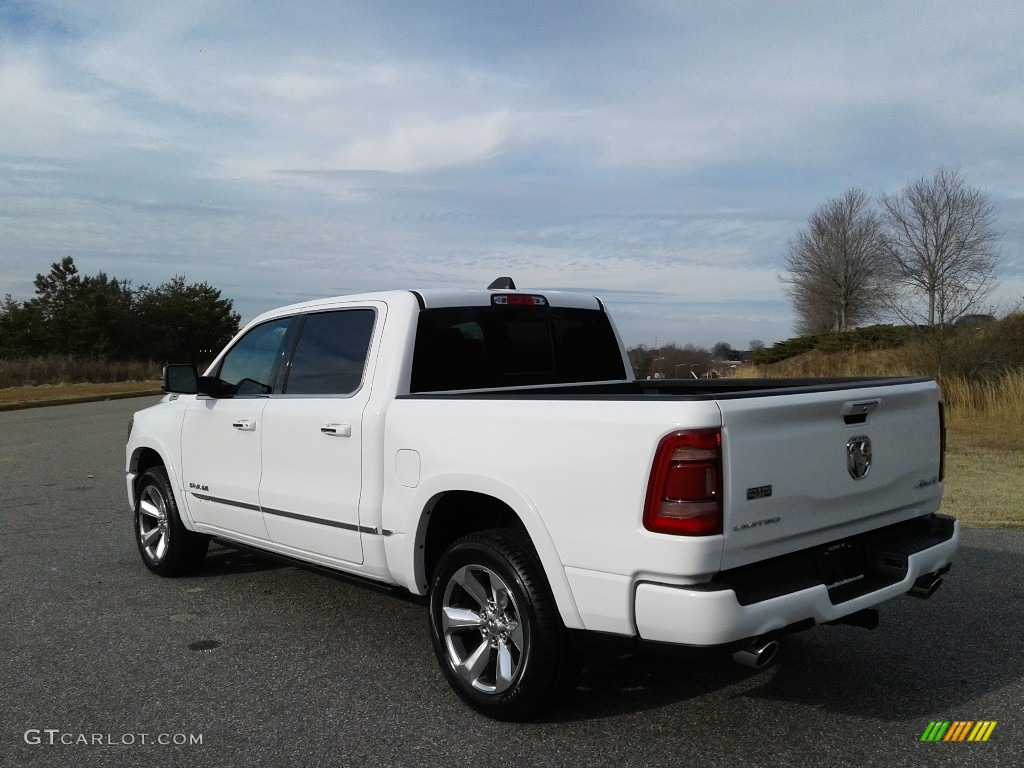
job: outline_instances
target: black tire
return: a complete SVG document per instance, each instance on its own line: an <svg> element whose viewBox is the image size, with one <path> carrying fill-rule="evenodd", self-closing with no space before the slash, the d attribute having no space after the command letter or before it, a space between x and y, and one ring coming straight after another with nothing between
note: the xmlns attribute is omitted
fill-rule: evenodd
<svg viewBox="0 0 1024 768"><path fill-rule="evenodd" d="M500 720L522 720L540 715L561 700L571 681L570 642L534 548L526 534L514 529L499 529L470 535L453 543L441 557L433 578L429 611L431 640L444 676L460 698L478 713Z"/></svg>
<svg viewBox="0 0 1024 768"><path fill-rule="evenodd" d="M181 576L193 571L203 564L209 544L209 537L187 530L181 521L176 503L165 469L161 466L155 466L145 471L137 482L136 502L133 518L134 537L140 554L145 565L156 574L168 577Z"/></svg>

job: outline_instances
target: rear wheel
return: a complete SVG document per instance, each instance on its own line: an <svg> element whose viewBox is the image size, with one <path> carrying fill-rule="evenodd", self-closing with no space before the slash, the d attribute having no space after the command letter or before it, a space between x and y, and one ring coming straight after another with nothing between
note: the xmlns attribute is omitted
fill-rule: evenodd
<svg viewBox="0 0 1024 768"><path fill-rule="evenodd" d="M165 468L156 465L143 473L138 482L133 524L136 542L144 564L152 571L163 576L180 576L192 571L201 565L206 556L209 540L207 536L190 531L182 524Z"/></svg>
<svg viewBox="0 0 1024 768"><path fill-rule="evenodd" d="M557 701L568 686L570 671L567 661L568 639L537 556L528 537L515 529L501 529L468 536L452 544L440 559L433 581L430 604L431 639L440 665L450 685L467 704L484 715L505 720L522 719L538 715Z"/></svg>

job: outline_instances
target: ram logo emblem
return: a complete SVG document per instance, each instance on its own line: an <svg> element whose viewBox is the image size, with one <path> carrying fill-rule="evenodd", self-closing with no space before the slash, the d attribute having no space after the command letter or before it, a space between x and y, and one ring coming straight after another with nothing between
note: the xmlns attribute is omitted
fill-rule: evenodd
<svg viewBox="0 0 1024 768"><path fill-rule="evenodd" d="M869 473L872 461L872 450L870 438L866 436L859 436L849 439L846 447L848 472L855 481L863 478Z"/></svg>

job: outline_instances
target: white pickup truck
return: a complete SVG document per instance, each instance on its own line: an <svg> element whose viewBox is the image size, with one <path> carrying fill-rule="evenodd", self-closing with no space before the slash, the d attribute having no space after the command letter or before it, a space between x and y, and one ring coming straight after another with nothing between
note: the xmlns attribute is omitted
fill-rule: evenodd
<svg viewBox="0 0 1024 768"><path fill-rule="evenodd" d="M942 402L934 381L915 378L636 381L616 331L599 298L579 294L519 290L506 278L486 290L385 292L312 301L271 311L248 323L201 377L193 366L167 366L162 402L135 415L126 450L127 487L138 548L146 567L163 576L180 575L201 565L210 538L428 596L430 635L443 672L457 694L482 714L505 719L529 718L552 704L570 680L580 631L686 648L727 651L751 667L767 664L781 635L824 623L877 624L877 604L900 594L931 595L959 546L959 523L938 513L943 487L944 433Z"/></svg>

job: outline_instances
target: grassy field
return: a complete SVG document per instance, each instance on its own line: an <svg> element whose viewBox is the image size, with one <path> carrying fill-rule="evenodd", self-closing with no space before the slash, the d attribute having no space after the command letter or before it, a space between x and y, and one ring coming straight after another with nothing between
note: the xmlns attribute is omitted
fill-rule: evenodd
<svg viewBox="0 0 1024 768"><path fill-rule="evenodd" d="M0 410L8 410L49 405L92 401L146 395L156 395L161 393L159 381L129 381L109 383L80 383L0 388Z"/></svg>
<svg viewBox="0 0 1024 768"><path fill-rule="evenodd" d="M961 407L950 407L947 423L947 463L944 511L961 519L963 524L984 527L1024 527L1024 420L1011 409L986 411Z"/></svg>
<svg viewBox="0 0 1024 768"><path fill-rule="evenodd" d="M160 389L159 381L161 366L152 362L126 362L83 359L70 356L52 355L32 358L0 359L0 410L130 396L136 394L158 394Z"/></svg>
<svg viewBox="0 0 1024 768"><path fill-rule="evenodd" d="M946 484L942 511L960 519L962 524L977 527L1024 527L1024 493L1020 481L1024 474L1024 452L990 448L958 442L958 433L952 430L947 458Z"/></svg>
<svg viewBox="0 0 1024 768"><path fill-rule="evenodd" d="M97 384L159 380L161 366L153 362L93 360L60 355L51 355L31 358L0 359L0 392L13 388L27 388L48 385Z"/></svg>

